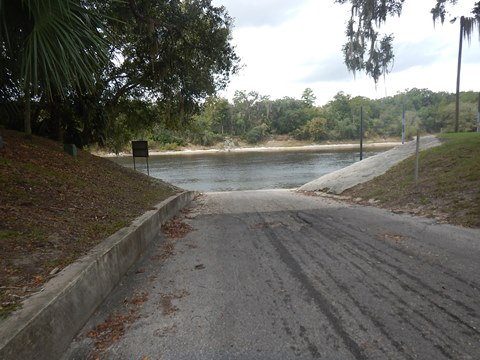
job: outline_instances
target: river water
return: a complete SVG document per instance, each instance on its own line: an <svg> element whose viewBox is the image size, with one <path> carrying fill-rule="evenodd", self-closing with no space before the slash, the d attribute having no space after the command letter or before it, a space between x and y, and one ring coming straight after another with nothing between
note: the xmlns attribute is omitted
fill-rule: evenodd
<svg viewBox="0 0 480 360"><path fill-rule="evenodd" d="M359 153L348 151L337 152L313 151L300 151L267 152L253 152L247 153L227 152L203 154L159 155L149 157L149 169L150 175L187 190L194 190L204 192L242 190L277 189L282 188L288 189L296 188L323 175L347 166L359 160ZM126 167L133 168L133 157L116 157L112 160ZM136 158L136 170L147 173L146 158ZM364 158L374 155L379 152L364 152Z"/></svg>

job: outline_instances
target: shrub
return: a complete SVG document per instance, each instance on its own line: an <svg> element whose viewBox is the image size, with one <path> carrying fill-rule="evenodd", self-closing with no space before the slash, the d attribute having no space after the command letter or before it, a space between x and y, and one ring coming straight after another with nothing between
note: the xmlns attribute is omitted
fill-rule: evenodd
<svg viewBox="0 0 480 360"><path fill-rule="evenodd" d="M158 134L153 135L152 138L155 141L159 143L161 148L167 144L171 146L171 144L175 144L178 147L186 146L187 142L182 138L178 136L176 136L169 131L163 131Z"/></svg>
<svg viewBox="0 0 480 360"><path fill-rule="evenodd" d="M174 143L165 143L160 146L160 148L161 150L166 151L179 151L181 148L178 144Z"/></svg>
<svg viewBox="0 0 480 360"><path fill-rule="evenodd" d="M251 144L255 144L261 141L265 138L267 131L267 126L264 124L257 126L248 131L245 136L246 141Z"/></svg>

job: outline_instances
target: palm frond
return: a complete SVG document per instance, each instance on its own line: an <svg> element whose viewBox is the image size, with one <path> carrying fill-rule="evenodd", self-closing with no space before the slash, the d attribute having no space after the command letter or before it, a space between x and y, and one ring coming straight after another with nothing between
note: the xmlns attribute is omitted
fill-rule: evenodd
<svg viewBox="0 0 480 360"><path fill-rule="evenodd" d="M0 43L4 51L12 60L9 66L14 67L21 65L18 76L22 79L25 89L27 84L36 92L40 87L50 98L54 92L64 96L66 88L73 87L86 90L94 85L94 76L98 73L108 60L108 43L104 32L99 31L102 27L102 19L95 9L87 9L79 0L22 0L10 1L0 0L0 19L2 24L0 28Z"/></svg>

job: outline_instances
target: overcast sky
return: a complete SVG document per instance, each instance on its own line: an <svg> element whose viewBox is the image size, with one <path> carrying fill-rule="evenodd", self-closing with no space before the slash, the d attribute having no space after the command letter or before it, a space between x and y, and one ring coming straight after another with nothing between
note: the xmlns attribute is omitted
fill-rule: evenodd
<svg viewBox="0 0 480 360"><path fill-rule="evenodd" d="M426 88L436 91L455 92L459 29L459 23L451 24L447 20L443 26L438 24L434 28L430 12L436 0L406 0L401 18L390 18L380 31L394 34L395 63L391 73L375 87L373 81L362 74L357 74L356 78L346 70L341 49L346 40L344 33L351 6L335 4L333 0L213 0L214 6L224 5L234 20L233 43L244 67L232 80L226 92L220 94L230 99L236 90L255 91L275 99L287 96L300 98L305 88L312 88L317 98L317 104L322 105L330 101L337 92L342 91L353 96L359 95L374 98L394 95L398 92L413 88ZM464 41L461 84L461 91L480 91L480 44L476 31L470 45ZM453 8L452 15L469 14L475 0L459 0L459 5Z"/></svg>

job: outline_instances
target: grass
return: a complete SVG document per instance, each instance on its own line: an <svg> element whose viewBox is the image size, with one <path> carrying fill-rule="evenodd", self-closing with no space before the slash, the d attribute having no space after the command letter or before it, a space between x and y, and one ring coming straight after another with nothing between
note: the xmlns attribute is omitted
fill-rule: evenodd
<svg viewBox="0 0 480 360"><path fill-rule="evenodd" d="M62 144L38 137L26 138L23 134L11 131L0 130L7 147L0 151L0 246L1 250L0 265L0 318L6 316L19 306L23 299L39 289L51 276L52 271L63 268L83 255L102 240L128 224L151 207L179 191L171 185L124 168L108 160L79 151L76 159L64 152Z"/></svg>
<svg viewBox="0 0 480 360"><path fill-rule="evenodd" d="M415 183L415 155L409 158L391 169L385 174L365 184L360 185L345 192L346 195L356 198L379 200L379 206L417 214L438 218L443 221L469 227L480 227L480 133L460 133L458 134L443 134L439 136L443 145L420 152L418 187Z"/></svg>

